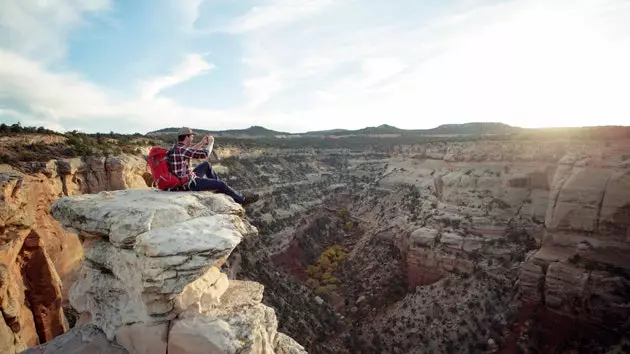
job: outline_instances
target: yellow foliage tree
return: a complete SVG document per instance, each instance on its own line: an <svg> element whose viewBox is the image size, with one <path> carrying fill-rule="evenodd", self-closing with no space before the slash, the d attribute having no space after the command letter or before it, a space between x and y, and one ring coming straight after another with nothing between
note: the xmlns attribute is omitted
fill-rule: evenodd
<svg viewBox="0 0 630 354"><path fill-rule="evenodd" d="M309 265L306 269L306 273L308 277L306 285L316 290L316 292L321 294L325 293L329 293L333 291L337 288L337 284L341 283L339 279L332 274L338 271L345 257L345 253L342 249L340 245L335 245L326 249L318 258L317 264L313 265Z"/></svg>

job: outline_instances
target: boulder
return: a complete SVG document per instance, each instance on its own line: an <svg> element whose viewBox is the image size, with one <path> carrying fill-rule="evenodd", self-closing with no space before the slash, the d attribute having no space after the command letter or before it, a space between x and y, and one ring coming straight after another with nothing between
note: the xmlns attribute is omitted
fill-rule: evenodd
<svg viewBox="0 0 630 354"><path fill-rule="evenodd" d="M128 354L129 352L123 347L115 343L108 341L102 331L98 328L92 325L83 325L72 328L73 329L49 342L36 347L33 347L20 353L25 354L82 354L87 353L94 354Z"/></svg>
<svg viewBox="0 0 630 354"><path fill-rule="evenodd" d="M258 231L243 218L244 210L228 196L211 192L181 193L136 189L60 198L52 207L52 214L65 227L75 231L84 237L85 260L81 266L80 275L70 290L70 304L81 316L82 325L95 326L109 343L116 343L130 353L271 353L305 353L302 347L277 332L277 322L274 310L262 304L263 286L257 283L231 280L218 269L244 237L255 237Z"/></svg>

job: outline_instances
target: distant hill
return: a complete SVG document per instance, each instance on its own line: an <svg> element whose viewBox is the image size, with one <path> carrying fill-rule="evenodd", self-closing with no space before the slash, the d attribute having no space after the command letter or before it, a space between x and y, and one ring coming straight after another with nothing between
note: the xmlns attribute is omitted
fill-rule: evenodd
<svg viewBox="0 0 630 354"><path fill-rule="evenodd" d="M423 135L477 135L514 133L522 131L522 128L514 127L506 124L491 122L487 123L483 122L471 122L473 123L455 124L451 124L441 125L435 128L429 129L417 129L411 130L401 129L390 125L384 124L377 127L367 127L362 129L354 130L337 129L321 131L313 131L303 134L309 136L335 136L358 135L402 135L406 136Z"/></svg>
<svg viewBox="0 0 630 354"><path fill-rule="evenodd" d="M245 138L270 137L273 137L285 135L290 135L290 133L276 131L265 128L261 126L252 126L245 129L238 129L215 131L194 128L190 128L198 135L206 135L211 134L215 136L225 136ZM181 128L177 127L170 127L146 133L147 136L155 136L174 135Z"/></svg>
<svg viewBox="0 0 630 354"><path fill-rule="evenodd" d="M424 130L415 130L418 132L422 132L433 135L437 134L454 135L473 135L496 134L504 134L521 132L523 128L514 127L503 123L489 122L470 122L472 123L456 124L444 124L432 129Z"/></svg>
<svg viewBox="0 0 630 354"><path fill-rule="evenodd" d="M406 131L386 124L384 124L377 127L368 127L356 130L338 129L327 130L321 131L313 131L305 133L304 135L311 136L326 136L324 135L333 136L358 135L379 135L400 134Z"/></svg>
<svg viewBox="0 0 630 354"><path fill-rule="evenodd" d="M322 137L329 136L333 137L350 136L408 136L445 135L472 135L505 134L521 132L522 128L514 127L506 124L493 122L471 122L473 123L455 124L446 124L430 129L420 129L410 130L402 129L386 124L354 130L342 129L336 129L317 131L311 131L304 133L290 133L271 130L261 126L252 126L246 129L233 129L229 130L213 131L203 129L191 128L199 135L204 135L211 134L215 136L241 138L272 138L281 136L292 137L306 136L307 137ZM170 127L146 133L149 137L172 136L178 131L179 127Z"/></svg>
<svg viewBox="0 0 630 354"><path fill-rule="evenodd" d="M290 133L271 130L261 126L252 126L246 129L237 129L213 131L190 127L199 135L211 134L218 137L231 138L238 140L287 138L291 140L311 138L339 137L353 137L357 138L368 137L373 138L398 137L413 141L417 138L428 137L436 138L442 136L448 137L459 136L496 136L503 135L527 139L534 138L548 138L552 137L565 138L576 138L580 137L589 138L630 138L630 126L606 126L563 128L547 128L527 129L496 122L472 122L461 124L445 124L429 129L402 129L386 124L354 130L336 129L317 131L311 131L303 133ZM170 141L174 140L179 127L170 127L146 133L146 137ZM135 134L134 138L138 138L141 134Z"/></svg>

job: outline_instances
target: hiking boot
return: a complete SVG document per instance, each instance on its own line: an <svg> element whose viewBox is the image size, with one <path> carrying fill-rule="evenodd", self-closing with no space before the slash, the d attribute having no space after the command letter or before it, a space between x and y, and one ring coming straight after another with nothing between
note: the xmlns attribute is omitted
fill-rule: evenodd
<svg viewBox="0 0 630 354"><path fill-rule="evenodd" d="M259 195L254 193L249 193L245 194L244 192L244 199L242 203L243 206L253 203L254 203L259 200Z"/></svg>

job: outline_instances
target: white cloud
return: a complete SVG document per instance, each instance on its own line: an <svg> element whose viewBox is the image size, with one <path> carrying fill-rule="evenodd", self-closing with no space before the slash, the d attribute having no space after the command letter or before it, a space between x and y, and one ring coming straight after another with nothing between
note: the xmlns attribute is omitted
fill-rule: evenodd
<svg viewBox="0 0 630 354"><path fill-rule="evenodd" d="M136 97L109 91L71 71L53 71L33 54L49 48L62 52L67 32L81 23L81 14L106 8L106 2L93 1L91 8L71 6L74 2L67 0L60 3L71 10L47 9L61 18L40 24L35 19L43 14L12 2L8 12L0 12L0 24L11 23L22 37L30 27L36 30L32 40L19 43L17 34L1 35L0 61L0 115L29 124L68 129L85 126L111 119L137 122L133 128L123 125L110 128L121 132L184 125L220 129L242 127L257 124L280 130L297 131L337 128L355 128L386 123L406 128L432 127L440 124L473 121L500 121L521 126L626 124L630 115L630 103L625 96L630 87L630 2L619 0L513 0L484 6L481 0L465 1L458 8L440 12L414 13L390 2L368 3L346 0L342 1L270 0L236 19L229 28L243 51L242 63L246 70L238 72L247 102L233 109L214 110L183 106L165 95L164 90L211 71L215 67L198 54L190 54L169 73L137 83L139 91ZM181 20L192 29L202 0L190 0L181 4ZM46 42L46 28L50 28L50 43Z"/></svg>
<svg viewBox="0 0 630 354"><path fill-rule="evenodd" d="M199 16L199 8L205 0L171 0L173 6L179 13L180 18L182 25L183 30L188 32L192 32L194 30L195 24Z"/></svg>
<svg viewBox="0 0 630 354"><path fill-rule="evenodd" d="M208 126L208 122L212 122L213 127L224 129L247 124L247 116L237 112L183 107L171 99L149 95L145 97L124 97L114 92L110 92L70 72L49 72L41 63L25 58L18 54L0 49L0 89L0 106L4 105L19 108L9 109L5 108L0 111L3 121L21 120L23 125L34 125L66 130L78 129L77 122L86 127L93 126L98 120L102 123L108 121L127 121L127 125L111 126L111 130L122 132L135 132L139 129L150 130L161 127L185 125L203 127ZM177 80L166 80L156 80L151 92L156 92L154 88L163 89ZM189 65L195 69L205 65ZM184 63L196 63L195 58ZM189 70L188 74L198 72L200 70ZM173 70L180 74L185 71Z"/></svg>
<svg viewBox="0 0 630 354"><path fill-rule="evenodd" d="M237 33L261 30L261 29L278 28L288 24L298 22L302 19L322 12L333 6L343 2L338 0L269 0L264 4L252 7L247 13L237 18L229 28L228 32Z"/></svg>
<svg viewBox="0 0 630 354"><path fill-rule="evenodd" d="M247 35L244 41L246 63L250 69L245 92L261 112L272 113L278 108L271 102L286 102L287 98L301 95L306 104L277 112L273 119L276 124L288 124L298 117L308 129L325 129L335 127L355 128L386 123L409 128L430 127L445 123L476 121L500 121L521 126L570 126L608 124L626 124L630 113L630 102L622 96L630 90L630 9L627 2L616 0L588 1L516 1L476 7L464 11L446 14L433 21L425 21L409 18L393 25L378 26L362 21L363 26L356 26L358 19L349 15L339 23L322 16L319 26L314 24L286 33L259 31ZM366 16L355 8L357 17ZM352 13L348 7L343 14Z"/></svg>
<svg viewBox="0 0 630 354"><path fill-rule="evenodd" d="M141 83L141 95L143 99L150 99L152 98L162 91L170 87L174 86L198 76L206 73L213 69L214 65L205 61L201 54L187 54L182 63L172 71L169 75L150 79Z"/></svg>
<svg viewBox="0 0 630 354"><path fill-rule="evenodd" d="M2 48L9 49L34 58L58 59L64 55L66 50L66 37L72 29L83 24L83 15L105 11L111 8L110 0L84 0L80 1L70 0L43 1L33 0L0 0L0 44Z"/></svg>
<svg viewBox="0 0 630 354"><path fill-rule="evenodd" d="M87 82L77 75L72 73L49 73L41 63L28 59L18 54L0 49L0 76L0 99L13 103L25 108L31 115L46 117L54 121L58 121L64 117L73 118L94 116L93 112L102 112L98 114L105 116L113 113L111 101L106 93L97 86Z"/></svg>

